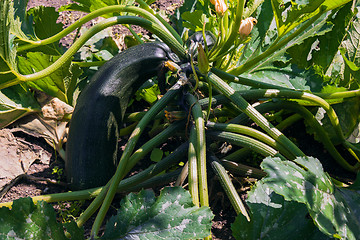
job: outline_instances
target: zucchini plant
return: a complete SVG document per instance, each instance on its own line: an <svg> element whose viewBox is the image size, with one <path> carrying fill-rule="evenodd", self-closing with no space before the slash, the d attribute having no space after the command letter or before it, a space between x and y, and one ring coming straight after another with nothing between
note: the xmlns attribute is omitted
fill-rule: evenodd
<svg viewBox="0 0 360 240"><path fill-rule="evenodd" d="M152 1L137 0L111 4L95 0L81 1L62 7L61 10L79 10L89 13L65 29L46 26L43 21L52 10L42 8L25 11L26 2L13 2L6 0L0 3L1 48L0 55L1 123L3 128L27 114L41 111L33 94L34 89L42 91L75 107L69 125L69 134L65 147L65 168L70 187L75 191L34 197L30 200L14 201L12 210L7 209L12 203L1 203L0 219L7 214L12 216L0 233L9 237L26 236L29 232L11 227L17 217L24 222L35 221L38 227L35 234L45 234L37 213L49 208L43 201L51 202L94 199L75 222L65 226L66 233L51 232L51 238L78 238L82 233L80 228L97 212L91 231L91 238L115 239L135 237L143 239L174 238L178 239L211 238L210 228L212 216L208 182L212 171L220 183L237 216L232 226L233 236L238 239L278 238L311 239L328 238L357 239L360 235L359 210L360 194L358 173L360 168L359 125L359 59L357 53L359 38L358 2L348 0L285 1L277 0L243 0L185 1L171 18L172 26L167 22L149 5ZM117 24L127 25L133 35L134 45L114 56L107 57L114 49L92 53L86 58L76 53L100 31ZM123 199L118 214L108 221L104 234L100 236L100 228L117 192L129 192L173 181L175 175L177 188L164 188L157 199L151 191L144 190ZM158 85L162 96L147 107L137 108L134 103L135 92L145 81ZM176 139L177 144L172 143L169 155L135 175L128 175L140 160L144 161L153 150L170 143L171 139ZM59 40L91 20L101 16L102 20L80 35L65 52L58 47ZM254 178L258 180L250 189L246 202L241 199L235 179ZM150 32L152 38L142 38L132 30L132 26L141 26ZM126 137L127 141L123 149L119 149L119 136ZM22 204L27 206L27 211L20 214ZM86 75L86 80L79 82L79 77ZM183 168L177 163L181 160L185 162ZM313 146L306 146L306 141L312 142ZM56 149L62 149L63 142ZM95 67L96 73L90 76Z"/></svg>

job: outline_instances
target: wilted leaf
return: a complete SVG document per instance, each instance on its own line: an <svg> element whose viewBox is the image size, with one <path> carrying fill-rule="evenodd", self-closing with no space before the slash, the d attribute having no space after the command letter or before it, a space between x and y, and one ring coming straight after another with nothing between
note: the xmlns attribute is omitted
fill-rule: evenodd
<svg viewBox="0 0 360 240"><path fill-rule="evenodd" d="M48 164L50 160L50 156L45 152L43 148L35 146L31 143L19 139L14 136L11 130L5 128L0 131L0 157L1 155L0 164L0 190L11 181L15 178L22 174L24 174L35 160L40 160L43 164Z"/></svg>
<svg viewBox="0 0 360 240"><path fill-rule="evenodd" d="M307 207L310 215L313 219L315 223L322 232L330 237L337 236L344 239L357 239L360 234L360 218L358 212L360 201L360 191L337 187L332 181L328 174L324 172L320 163L317 159L310 157L297 157L294 162L288 161L283 161L278 158L273 158L269 157L263 160L261 165L263 169L268 175L262 180L270 188L278 194L282 195L288 201L295 201L300 203L304 203Z"/></svg>
<svg viewBox="0 0 360 240"><path fill-rule="evenodd" d="M259 181L248 194L248 198L246 202L251 214L251 222L247 221L243 215L239 214L232 226L233 236L237 239L249 240L256 239L296 239L301 240L306 239L310 240L311 239L318 240L323 239L327 239L329 238L320 232L313 223L312 219L308 215L307 207L302 203L286 201L283 197L277 194L261 181Z"/></svg>
<svg viewBox="0 0 360 240"><path fill-rule="evenodd" d="M46 239L55 239L59 240L64 239L68 239L64 233L63 225L56 220L56 214L51 205L43 201L39 201L35 206L31 199L32 198L23 198L14 201L11 210L5 207L0 208L0 239L27 239L31 240ZM72 239L84 239L83 230L74 225L74 223L66 224L69 227L68 230L71 235Z"/></svg>
<svg viewBox="0 0 360 240"><path fill-rule="evenodd" d="M160 197L156 198L151 190L143 190L138 194L129 194L126 198L121 201L121 205L117 215L112 217L107 224L103 239L181 239L194 239L206 237L210 234L211 222L213 215L208 207L197 207L193 205L190 194L182 188L178 187L167 187L161 191Z"/></svg>

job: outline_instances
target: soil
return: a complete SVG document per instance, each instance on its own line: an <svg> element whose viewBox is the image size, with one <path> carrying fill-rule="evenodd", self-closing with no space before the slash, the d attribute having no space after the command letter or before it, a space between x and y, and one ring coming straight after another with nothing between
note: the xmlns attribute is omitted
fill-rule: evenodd
<svg viewBox="0 0 360 240"><path fill-rule="evenodd" d="M15 131L13 134L17 141L25 141L32 144L38 148L41 148L44 153L50 156L50 161L46 163L37 160L32 163L27 171L22 175L14 180L8 187L5 194L0 195L0 202L5 202L12 201L19 198L26 197L30 197L47 194L65 192L69 190L65 185L66 180L62 171L64 168L64 163L51 146L41 137L32 136L20 131ZM210 181L210 199L212 210L215 215L212 229L213 239L234 239L230 230L232 221L234 222L236 215L231 206L230 202L224 194L219 183L215 178ZM73 2L69 0L28 0L28 8L38 6L55 7L56 10L62 6ZM78 19L85 13L64 11L60 13L58 21L64 24L64 28ZM181 5L181 0L177 0L169 1L161 0L154 3L157 8L171 14L177 7ZM76 213L70 211L70 203L58 203L53 205L57 211L59 220L67 219L72 213L76 218ZM118 37L120 42L126 34L128 34L128 30L118 26L113 29L113 35ZM72 43L74 35L70 35L60 41L66 48ZM87 238L91 228L91 218L84 227ZM84 210L90 201L80 202ZM88 23L89 26L95 23L97 20ZM114 209L118 206L114 205L113 212L109 214L114 214ZM145 31L137 28L137 31ZM123 46L119 43L119 48ZM117 196L118 200L122 196Z"/></svg>

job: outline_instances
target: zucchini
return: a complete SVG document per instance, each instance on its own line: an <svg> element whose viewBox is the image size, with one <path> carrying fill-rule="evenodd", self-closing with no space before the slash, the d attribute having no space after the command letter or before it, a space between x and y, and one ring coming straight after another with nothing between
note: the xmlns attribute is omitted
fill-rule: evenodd
<svg viewBox="0 0 360 240"><path fill-rule="evenodd" d="M68 182L72 189L84 189L101 186L105 185L115 172L118 159L117 156L118 148L119 130L122 126L122 121L130 98L134 93L144 82L158 73L163 66L165 61L175 59L170 50L164 43L147 43L134 46L118 54L101 67L92 78L89 84L87 85L78 98L70 124L68 139L66 146L66 153L65 168Z"/></svg>

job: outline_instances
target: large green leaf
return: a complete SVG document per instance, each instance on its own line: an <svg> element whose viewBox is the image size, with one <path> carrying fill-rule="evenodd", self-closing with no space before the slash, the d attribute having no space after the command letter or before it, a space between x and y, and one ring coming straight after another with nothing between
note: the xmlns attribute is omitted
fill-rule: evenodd
<svg viewBox="0 0 360 240"><path fill-rule="evenodd" d="M303 90L320 91L322 84L322 78L316 74L312 69L307 70L299 69L296 65L292 64L284 67L278 66L271 66L262 68L254 71L250 73L245 73L241 75L241 76L262 82L293 89ZM235 87L236 83L231 83L232 88L239 89Z"/></svg>
<svg viewBox="0 0 360 240"><path fill-rule="evenodd" d="M78 228L74 222L63 225L56 220L56 214L51 205L43 201L39 201L35 206L31 198L23 198L14 201L11 210L5 207L0 208L0 239L27 239L31 240L46 239L54 239L58 240L65 239L69 239L65 236L63 227L66 227L68 232L72 235L72 239L84 239L83 230Z"/></svg>
<svg viewBox="0 0 360 240"><path fill-rule="evenodd" d="M45 39L54 35L63 30L63 24L56 21L59 17L59 13L55 11L55 7L51 7L37 6L39 7L31 8L27 13L27 18L31 18L33 23L33 28L36 39ZM52 55L60 55L63 53L63 49L60 46L62 45L57 41L50 44L32 49L31 51L40 51Z"/></svg>
<svg viewBox="0 0 360 240"><path fill-rule="evenodd" d="M67 89L65 85L65 81L72 78L72 73L70 70L71 61L70 60L65 63L57 70L53 73L48 76L38 80L28 83L28 85L42 91L67 103L68 103L67 94ZM27 52L27 58L19 57L18 61L18 65L19 71L24 74L31 74L40 71L54 63L60 56L54 56L48 55L38 52Z"/></svg>
<svg viewBox="0 0 360 240"><path fill-rule="evenodd" d="M190 194L182 188L178 187L167 187L161 191L160 197L156 198L151 190L143 190L138 194L129 194L126 198L121 201L121 205L117 215L110 219L106 227L104 235L102 239L178 239L193 239L204 238L210 234L211 222L213 215L208 207L197 207L193 205Z"/></svg>
<svg viewBox="0 0 360 240"><path fill-rule="evenodd" d="M297 26L314 16L322 12L328 11L336 8L350 1L351 0L305 0L294 2L296 1L284 0L271 0L272 3L279 36L283 36L285 35Z"/></svg>
<svg viewBox="0 0 360 240"><path fill-rule="evenodd" d="M256 239L291 239L295 240L312 239L317 240L329 238L320 232L313 223L311 218L307 217L308 213L306 206L304 204L296 202L285 201L283 197L277 194L261 181L259 181L248 194L246 202L251 214L251 222L247 221L243 215L239 214L232 226L233 236L237 239L249 240Z"/></svg>
<svg viewBox="0 0 360 240"><path fill-rule="evenodd" d="M333 24L326 22L327 14L324 14L320 17L309 27L300 33L293 35L292 34L302 27L304 23L298 26L281 38L276 34L276 29L272 21L273 17L269 12L270 6L269 2L265 1L259 9L259 13L258 23L252 32L251 40L247 44L242 55L237 64L237 67L229 71L231 74L238 75L245 71L250 73L256 71L260 72L262 68L266 68L277 62L286 62L290 59L286 52L289 48L302 43L307 39L316 36L320 36L332 30ZM246 69L242 69L244 64L246 64Z"/></svg>
<svg viewBox="0 0 360 240"><path fill-rule="evenodd" d="M290 53L292 59L291 61L296 64L300 67L305 69L315 64L321 67L324 72L328 69L338 51L338 49L346 33L346 29L351 19L354 15L353 11L351 11L352 5L351 1L345 5L339 10L337 9L333 10L329 16L327 17L327 21L333 24L332 30L328 32L321 36L315 36L311 38L306 39L301 45L296 45L292 47L287 51Z"/></svg>
<svg viewBox="0 0 360 240"><path fill-rule="evenodd" d="M10 124L20 118L28 114L36 112L40 112L40 107L30 92L25 88L24 89L21 85L17 85L12 87L7 88L0 91L0 129Z"/></svg>
<svg viewBox="0 0 360 240"><path fill-rule="evenodd" d="M10 30L13 20L13 3L9 0L0 1L0 85L17 78L16 73L16 67L15 63L16 51L12 44L13 38L10 34Z"/></svg>
<svg viewBox="0 0 360 240"><path fill-rule="evenodd" d="M283 161L279 158L274 158L268 157L262 162L261 166L268 175L262 180L266 185L278 194L282 195L288 201L295 201L300 203L304 203L307 207L310 215L313 219L315 223L322 232L330 237L336 237L344 239L357 239L360 235L360 217L359 213L360 195L359 189L340 188L335 185L328 174L324 172L321 164L317 159L310 157L299 157L293 161Z"/></svg>

